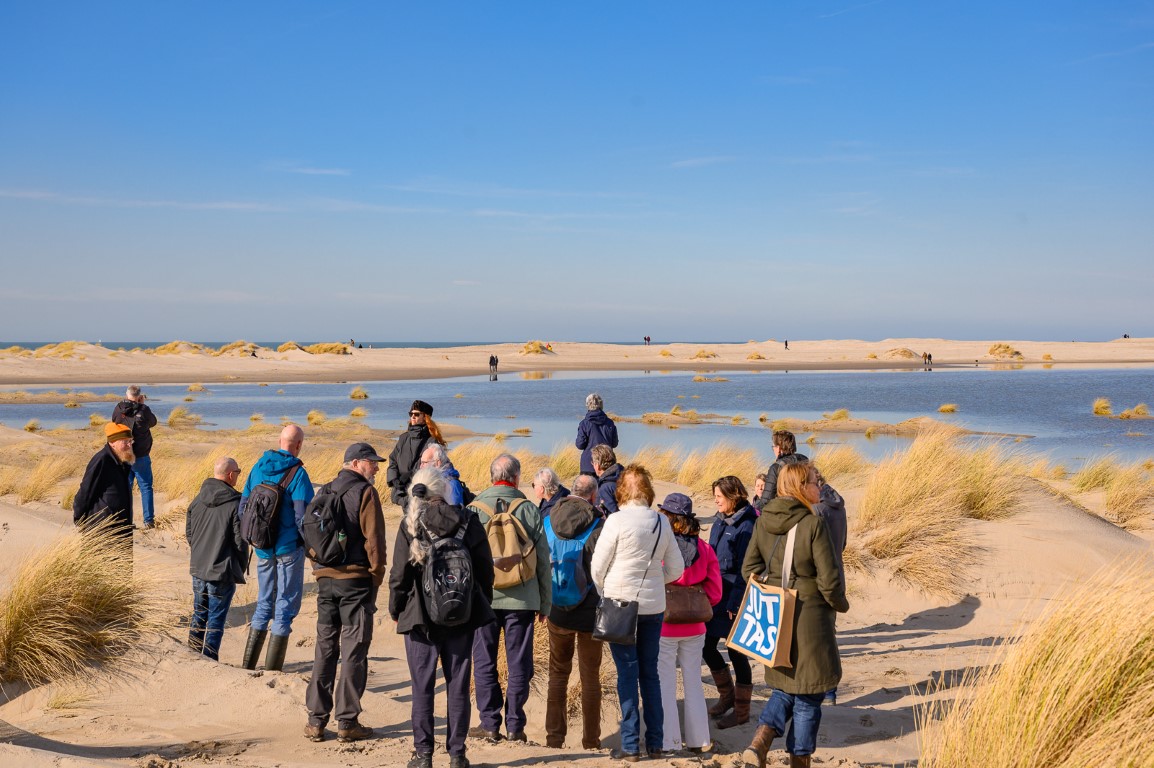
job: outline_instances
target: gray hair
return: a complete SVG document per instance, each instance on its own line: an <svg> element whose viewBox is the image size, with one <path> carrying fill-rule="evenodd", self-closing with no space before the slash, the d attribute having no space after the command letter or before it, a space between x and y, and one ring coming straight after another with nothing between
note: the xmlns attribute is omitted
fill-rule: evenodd
<svg viewBox="0 0 1154 768"><path fill-rule="evenodd" d="M560 485L560 480L555 471L550 468L546 467L539 470L534 477L534 481L540 484L547 495L550 498L558 492Z"/></svg>
<svg viewBox="0 0 1154 768"><path fill-rule="evenodd" d="M589 500L595 496L598 486L598 482L595 477L588 475L580 475L573 483L572 494L584 499Z"/></svg>
<svg viewBox="0 0 1154 768"><path fill-rule="evenodd" d="M430 461L439 467L446 467L451 466L451 462L449 458L448 453L444 446L440 445L439 443L433 442L423 450L420 458L422 461L427 453L430 457Z"/></svg>
<svg viewBox="0 0 1154 768"><path fill-rule="evenodd" d="M603 408L603 401L600 395L596 393L591 393L586 398L586 406L587 410L594 410Z"/></svg>
<svg viewBox="0 0 1154 768"><path fill-rule="evenodd" d="M592 462L598 467L602 469L607 469L613 466L617 461L616 456L612 448L606 444L600 444L592 448L590 454Z"/></svg>
<svg viewBox="0 0 1154 768"><path fill-rule="evenodd" d="M135 399L141 395L141 388L137 385L129 385L126 390L126 397L130 399Z"/></svg>
<svg viewBox="0 0 1154 768"><path fill-rule="evenodd" d="M518 459L512 455L507 453L503 453L498 456L491 462L490 469L491 483L496 483L502 481L514 484L517 484L521 476L521 465Z"/></svg>
<svg viewBox="0 0 1154 768"><path fill-rule="evenodd" d="M424 517L432 498L437 497L443 500L447 489L447 481L439 469L428 467L417 470L408 489L409 499L402 523L403 527L410 537L410 547L409 562L418 565L425 561L429 548L423 537L418 534L419 521ZM424 498L417 498L413 493L413 487L419 484L424 485L427 490Z"/></svg>

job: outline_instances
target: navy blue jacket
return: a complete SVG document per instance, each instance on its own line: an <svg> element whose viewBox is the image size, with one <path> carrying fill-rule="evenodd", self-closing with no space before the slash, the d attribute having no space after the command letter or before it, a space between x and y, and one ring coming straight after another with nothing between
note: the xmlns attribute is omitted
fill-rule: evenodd
<svg viewBox="0 0 1154 768"><path fill-rule="evenodd" d="M722 580L722 597L714 608L714 617L706 626L706 634L713 637L727 637L733 623L728 612L736 613L740 607L746 584L741 573L746 551L751 540L758 515L754 507L747 503L744 507L736 511L727 520L718 514L710 529L710 544L717 554Z"/></svg>
<svg viewBox="0 0 1154 768"><path fill-rule="evenodd" d="M615 494L620 475L623 470L622 465L618 463L609 468L600 476L597 494L598 508L606 517L619 509Z"/></svg>
<svg viewBox="0 0 1154 768"><path fill-rule="evenodd" d="M591 449L598 445L605 444L612 448L616 448L619 442L616 424L600 409L589 410L579 425L575 442L576 447L582 450L580 462L580 471L584 474L593 475L594 471L591 456Z"/></svg>

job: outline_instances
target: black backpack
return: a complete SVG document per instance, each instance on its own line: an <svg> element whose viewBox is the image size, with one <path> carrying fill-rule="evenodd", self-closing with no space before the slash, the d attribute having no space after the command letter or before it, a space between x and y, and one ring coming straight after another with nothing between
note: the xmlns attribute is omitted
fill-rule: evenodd
<svg viewBox="0 0 1154 768"><path fill-rule="evenodd" d="M268 549L275 546L279 534L280 524L280 514L285 491L292 481L298 469L301 465L299 461L286 471L278 483L262 482L253 488L246 502L244 514L241 521L241 537L253 547L260 549Z"/></svg>
<svg viewBox="0 0 1154 768"><path fill-rule="evenodd" d="M463 625L470 620L474 587L474 579L471 554L464 544L464 539L468 525L468 519L464 517L457 531L453 536L438 537L434 535L422 526L429 548L422 570L421 584L426 612L430 621L437 626L452 627Z"/></svg>
<svg viewBox="0 0 1154 768"><path fill-rule="evenodd" d="M346 555L347 535L345 524L346 515L343 500L344 493L333 489L333 483L327 483L321 487L308 506L299 528L307 556L320 567L332 567L344 564Z"/></svg>

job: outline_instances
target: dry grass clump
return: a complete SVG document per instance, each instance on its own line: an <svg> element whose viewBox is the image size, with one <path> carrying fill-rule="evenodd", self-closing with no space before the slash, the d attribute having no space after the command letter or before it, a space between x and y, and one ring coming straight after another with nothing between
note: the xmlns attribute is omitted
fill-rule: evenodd
<svg viewBox="0 0 1154 768"><path fill-rule="evenodd" d="M188 386L187 391L190 392L197 392L195 393L207 392L207 388L201 383L193 383Z"/></svg>
<svg viewBox="0 0 1154 768"><path fill-rule="evenodd" d="M44 345L36 349L33 354L35 358L56 357L63 359L70 359L74 358L85 359L84 356L78 353L78 348L85 342L75 341L65 341L63 342Z"/></svg>
<svg viewBox="0 0 1154 768"><path fill-rule="evenodd" d="M1025 476L1044 481L1056 481L1066 479L1068 472L1064 465L1053 463L1047 459L1043 458L1039 458L1030 463L1024 465L1021 471Z"/></svg>
<svg viewBox="0 0 1154 768"><path fill-rule="evenodd" d="M958 409L957 404L951 403L946 403L939 406L938 411L940 413L956 413Z"/></svg>
<svg viewBox="0 0 1154 768"><path fill-rule="evenodd" d="M43 459L32 469L19 477L16 492L19 503L23 504L32 501L44 501L51 492L62 482L67 478L78 473L79 468L74 460L53 457Z"/></svg>
<svg viewBox="0 0 1154 768"><path fill-rule="evenodd" d="M727 378L718 376L719 377L708 377L701 375L695 375L692 379L693 382L698 383L706 382L713 383L725 382L729 381Z"/></svg>
<svg viewBox="0 0 1154 768"><path fill-rule="evenodd" d="M1008 358L1019 359L1023 358L1022 353L1014 348L1010 345L1005 343L994 343L988 350L988 356L1000 359Z"/></svg>
<svg viewBox="0 0 1154 768"><path fill-rule="evenodd" d="M365 400L369 398L367 391L362 386L356 386L351 390L349 397L354 400Z"/></svg>
<svg viewBox="0 0 1154 768"><path fill-rule="evenodd" d="M191 353L204 353L207 349L202 345L185 341L176 340L145 351L149 354L160 355Z"/></svg>
<svg viewBox="0 0 1154 768"><path fill-rule="evenodd" d="M840 408L831 413L823 413L823 419L834 421L843 420L848 420L851 414L847 408Z"/></svg>
<svg viewBox="0 0 1154 768"><path fill-rule="evenodd" d="M1099 488L1106 488L1121 469L1116 457L1112 455L1106 455L1088 463L1070 478L1070 482L1077 491L1084 492Z"/></svg>
<svg viewBox="0 0 1154 768"><path fill-rule="evenodd" d="M264 421L264 413L252 413L249 418L250 422L256 423Z"/></svg>
<svg viewBox="0 0 1154 768"><path fill-rule="evenodd" d="M1092 407L1093 414L1097 416L1108 416L1112 415L1112 406L1111 401L1107 398L1102 397L1094 400Z"/></svg>
<svg viewBox="0 0 1154 768"><path fill-rule="evenodd" d="M765 360L766 358L758 352L753 352L748 355L746 359L751 361L760 360Z"/></svg>
<svg viewBox="0 0 1154 768"><path fill-rule="evenodd" d="M36 433L41 429L39 420L35 419L31 419L24 425L23 430L30 433Z"/></svg>
<svg viewBox="0 0 1154 768"><path fill-rule="evenodd" d="M186 408L181 406L175 408L171 411L167 421L168 426L175 429L182 428L190 428L195 427L203 422L203 418L199 415L191 412Z"/></svg>
<svg viewBox="0 0 1154 768"><path fill-rule="evenodd" d="M533 354L543 354L552 353L551 344L538 340L531 340L524 344L520 353L524 355Z"/></svg>
<svg viewBox="0 0 1154 768"><path fill-rule="evenodd" d="M659 353L660 356L665 357L673 357L673 354L667 349L662 349Z"/></svg>
<svg viewBox="0 0 1154 768"><path fill-rule="evenodd" d="M132 542L101 528L88 531L70 533L24 559L14 570L7 593L0 597L0 680L37 684L81 674L93 664L109 661L123 654L146 633L160 629L164 617L159 597L132 566Z"/></svg>
<svg viewBox="0 0 1154 768"><path fill-rule="evenodd" d="M314 426L323 424L326 420L327 416L324 412L314 408L307 413L307 423Z"/></svg>
<svg viewBox="0 0 1154 768"><path fill-rule="evenodd" d="M862 473L872 466L856 449L848 445L839 445L819 448L812 458L814 463L820 470L825 478L831 481L839 477L856 475Z"/></svg>
<svg viewBox="0 0 1154 768"><path fill-rule="evenodd" d="M288 341L278 346L276 351L279 353L285 353L291 351L298 350L303 351L303 348L299 344L294 341Z"/></svg>
<svg viewBox="0 0 1154 768"><path fill-rule="evenodd" d="M921 357L911 349L902 347L904 348L893 348L883 353L883 357L888 360L897 359L916 359Z"/></svg>
<svg viewBox="0 0 1154 768"><path fill-rule="evenodd" d="M866 359L873 360L879 359L876 353L871 352L867 354Z"/></svg>
<svg viewBox="0 0 1154 768"><path fill-rule="evenodd" d="M216 356L221 356L235 352L238 356L252 356L261 347L256 344L242 340L238 340L222 346L212 354Z"/></svg>
<svg viewBox="0 0 1154 768"><path fill-rule="evenodd" d="M1044 361L1051 361L1054 359L1053 358L1052 354L1048 353L1044 353L1041 359Z"/></svg>
<svg viewBox="0 0 1154 768"><path fill-rule="evenodd" d="M1064 594L1032 629L1004 642L990 664L970 678L954 700L929 702L919 710L920 768L1037 768L1080 768L1084 766L1154 766L1154 741L1148 733L1154 713L1154 581L1148 561L1130 561L1100 573L1083 586Z"/></svg>
<svg viewBox="0 0 1154 768"><path fill-rule="evenodd" d="M1146 527L1150 504L1154 499L1154 483L1141 465L1135 464L1123 468L1115 474L1106 487L1105 502L1107 516L1124 529L1131 530Z"/></svg>
<svg viewBox="0 0 1154 768"><path fill-rule="evenodd" d="M743 426L748 424L749 422L748 418L740 415L736 415L731 418L731 424L735 426Z"/></svg>
<svg viewBox="0 0 1154 768"><path fill-rule="evenodd" d="M717 353L709 350L704 349L700 349L689 359L710 359L718 357Z"/></svg>
<svg viewBox="0 0 1154 768"><path fill-rule="evenodd" d="M355 419L359 419L363 418L368 414L365 408L359 406L352 409L349 414L349 418Z"/></svg>
<svg viewBox="0 0 1154 768"><path fill-rule="evenodd" d="M341 343L319 343L306 346L303 348L305 352L315 355L320 354L326 354L345 355L350 354L348 345Z"/></svg>
<svg viewBox="0 0 1154 768"><path fill-rule="evenodd" d="M109 420L95 412L91 412L89 418L90 426L96 427L103 426Z"/></svg>
<svg viewBox="0 0 1154 768"><path fill-rule="evenodd" d="M1149 418L1149 411L1148 406L1144 403L1139 403L1131 409L1123 410L1117 418L1127 420L1137 418Z"/></svg>

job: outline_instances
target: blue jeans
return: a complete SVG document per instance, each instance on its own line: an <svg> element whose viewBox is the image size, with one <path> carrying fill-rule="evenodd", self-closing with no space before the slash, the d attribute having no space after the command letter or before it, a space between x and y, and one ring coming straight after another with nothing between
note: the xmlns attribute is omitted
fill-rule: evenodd
<svg viewBox="0 0 1154 768"><path fill-rule="evenodd" d="M638 616L637 643L631 646L609 643L617 672L617 690L621 712L621 750L627 753L640 753L640 726L639 703L644 712L646 751L660 751L663 747L663 734L664 718L658 664L663 613Z"/></svg>
<svg viewBox="0 0 1154 768"><path fill-rule="evenodd" d="M293 552L268 558L257 558L258 591L257 604L251 619L251 628L258 630L271 629L272 635L287 636L291 633L292 622L301 609L305 560L303 548L297 548Z"/></svg>
<svg viewBox="0 0 1154 768"><path fill-rule="evenodd" d="M133 480L137 483L140 490L143 521L145 525L153 525L154 519L153 473L150 456L138 456L131 466L130 483L130 490Z"/></svg>
<svg viewBox="0 0 1154 768"><path fill-rule="evenodd" d="M193 576L192 581L194 603L189 632L189 646L212 660L217 660L227 617L236 588L234 583L222 581L206 581Z"/></svg>
<svg viewBox="0 0 1154 768"><path fill-rule="evenodd" d="M825 694L804 695L800 694L789 694L774 689L759 718L760 723L771 727L779 734L786 733L786 751L792 755L805 756L813 754L816 748L817 735L821 720L821 705Z"/></svg>

